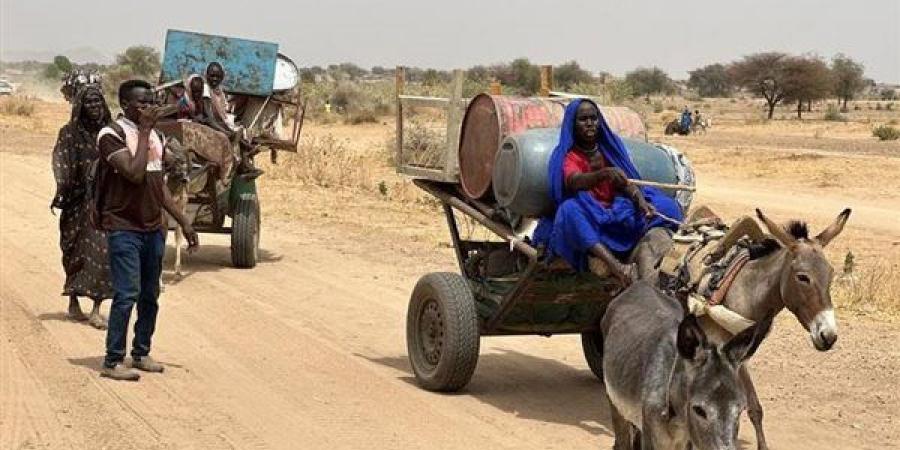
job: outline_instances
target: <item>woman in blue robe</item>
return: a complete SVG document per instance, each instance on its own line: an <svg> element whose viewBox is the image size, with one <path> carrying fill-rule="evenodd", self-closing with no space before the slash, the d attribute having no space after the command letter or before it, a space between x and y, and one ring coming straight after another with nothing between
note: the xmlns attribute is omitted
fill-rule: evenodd
<svg viewBox="0 0 900 450"><path fill-rule="evenodd" d="M657 189L638 186L628 180L640 179L640 175L629 157L625 146L619 137L611 131L595 103L587 99L576 99L567 106L562 124L559 143L551 155L548 177L551 197L556 207L554 216L543 218L535 231L534 240L537 245L545 246L548 257L561 257L578 271L588 271L588 256L598 258L608 267L610 273L626 285L632 281L633 266L622 262L634 249L643 236L654 227L677 228L674 224L660 215L681 221L683 214L677 202Z"/></svg>

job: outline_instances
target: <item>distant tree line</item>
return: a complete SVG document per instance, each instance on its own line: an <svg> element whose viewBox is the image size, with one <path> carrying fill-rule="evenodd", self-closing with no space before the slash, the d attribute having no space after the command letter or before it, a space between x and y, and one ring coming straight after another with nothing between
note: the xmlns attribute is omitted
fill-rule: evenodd
<svg viewBox="0 0 900 450"><path fill-rule="evenodd" d="M553 72L554 89L574 93L603 96L612 103L630 98L677 94L687 88L701 97L730 97L740 90L765 100L769 119L778 104L796 104L798 117L802 117L803 110L810 111L814 102L829 98L837 98L845 111L849 102L875 83L866 78L863 65L842 53L827 61L816 55L792 55L781 52L763 52L748 55L729 63L714 63L689 71L689 79L681 86L659 67L640 67L626 73L622 79L605 72L593 73L583 68L574 60L555 66ZM98 70L103 77L105 86L111 93L122 80L139 77L154 82L160 71L160 54L154 47L133 45L117 56L114 65L75 65L63 54L43 66L43 75L57 79L75 69ZM506 94L535 95L540 90L540 66L523 57L504 63L473 66L466 71L468 93L487 90L492 81L500 81ZM349 62L301 68L301 79L308 83L323 79L355 81L393 77L394 69L377 66L368 69ZM452 80L451 72L430 68L408 67L406 71L407 81L428 86L439 86ZM892 100L896 95L892 89L880 93L881 99Z"/></svg>

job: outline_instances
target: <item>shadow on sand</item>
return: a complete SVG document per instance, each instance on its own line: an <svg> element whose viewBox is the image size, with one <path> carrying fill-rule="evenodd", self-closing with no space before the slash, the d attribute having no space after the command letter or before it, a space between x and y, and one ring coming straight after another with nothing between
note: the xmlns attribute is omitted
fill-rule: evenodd
<svg viewBox="0 0 900 450"><path fill-rule="evenodd" d="M177 276L174 272L174 265L175 253L172 242L167 242L167 248L163 263L162 283L168 285L174 285L196 274L217 272L223 269L233 268L231 258L230 246L217 244L203 244L203 235L201 235L200 247L194 252L189 254L186 250L182 252L182 276ZM260 247L258 264L264 264L282 261L283 256L264 249Z"/></svg>
<svg viewBox="0 0 900 450"><path fill-rule="evenodd" d="M602 385L589 370L581 370L555 360L537 357L511 350L502 350L480 355L477 368L470 384L459 393L450 395L467 395L520 418L579 427L595 435L613 436L607 398ZM404 372L398 378L410 384L417 384L406 356L375 358L357 355L371 361Z"/></svg>

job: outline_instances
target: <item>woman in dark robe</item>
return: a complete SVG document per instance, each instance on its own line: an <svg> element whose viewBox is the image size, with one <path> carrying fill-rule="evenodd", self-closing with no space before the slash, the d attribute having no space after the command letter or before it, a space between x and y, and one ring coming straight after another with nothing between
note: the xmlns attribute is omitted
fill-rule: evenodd
<svg viewBox="0 0 900 450"><path fill-rule="evenodd" d="M601 275L607 271L626 285L632 282L637 268L623 262L646 234L655 228L677 228L666 217L681 221L683 214L676 201L654 188L640 187L629 181L641 178L622 141L609 127L596 104L588 99L576 99L566 107L559 142L551 156L548 176L551 197L556 205L554 214L541 220L534 234L534 242L545 247L549 256L563 258L578 271L590 270ZM588 258L595 258L603 263L595 270Z"/></svg>
<svg viewBox="0 0 900 450"><path fill-rule="evenodd" d="M88 320L91 325L99 329L106 329L106 320L100 313L101 300L113 297L110 276L106 234L92 226L89 220L88 185L91 163L98 158L97 134L112 118L100 88L94 84L82 87L76 92L70 121L60 129L58 139L53 151L53 169L57 186L51 208L61 209L59 225L62 261L66 276L62 295L69 297L68 316L71 320L81 321ZM93 307L89 317L85 316L79 304L79 297L87 297L93 300Z"/></svg>

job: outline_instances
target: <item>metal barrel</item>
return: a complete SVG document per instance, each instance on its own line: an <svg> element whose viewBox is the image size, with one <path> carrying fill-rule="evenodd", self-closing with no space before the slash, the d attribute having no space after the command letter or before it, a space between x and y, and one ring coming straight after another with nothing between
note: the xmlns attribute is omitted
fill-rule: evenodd
<svg viewBox="0 0 900 450"><path fill-rule="evenodd" d="M463 190L468 197L476 199L483 197L490 192L494 161L501 144L506 137L532 129L547 128L556 128L561 125L566 104L572 99L566 98L533 98L479 94L470 102L462 123L459 153L459 174ZM640 115L626 107L612 107L600 106L601 112L612 130L621 136L646 139L646 127Z"/></svg>
<svg viewBox="0 0 900 450"><path fill-rule="evenodd" d="M542 216L552 213L553 207L549 192L548 175L549 159L559 140L559 128L553 129L533 129L507 137L500 146L493 169L492 183L493 193L499 206L521 216L534 217ZM693 185L693 177L685 179L679 175L680 171L679 164L689 164L686 160L675 157L670 149L641 140L623 137L622 138L630 157L644 180L673 184L686 182ZM674 198L675 192L666 192ZM686 209L688 205L681 204Z"/></svg>

